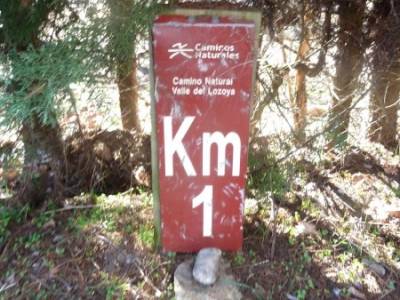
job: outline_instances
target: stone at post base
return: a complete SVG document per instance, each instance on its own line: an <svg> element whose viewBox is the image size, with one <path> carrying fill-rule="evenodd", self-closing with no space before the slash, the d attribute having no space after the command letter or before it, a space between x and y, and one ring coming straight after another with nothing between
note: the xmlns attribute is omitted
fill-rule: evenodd
<svg viewBox="0 0 400 300"><path fill-rule="evenodd" d="M174 274L174 288L176 300L222 300L220 299L229 300L238 300L242 299L242 296L234 282L234 278L230 275L226 275L227 264L222 261L219 271L217 281L212 286L204 286L195 281L192 275L193 259L191 259L180 264L177 268Z"/></svg>
<svg viewBox="0 0 400 300"><path fill-rule="evenodd" d="M193 268L192 274L194 279L199 283L205 285L211 285L215 283L217 279L220 262L222 251L217 248L205 248L200 250L196 257Z"/></svg>

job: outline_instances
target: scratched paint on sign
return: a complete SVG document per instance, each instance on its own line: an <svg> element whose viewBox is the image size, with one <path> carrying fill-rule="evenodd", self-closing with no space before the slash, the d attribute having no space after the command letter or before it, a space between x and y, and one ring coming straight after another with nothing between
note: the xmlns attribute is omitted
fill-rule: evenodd
<svg viewBox="0 0 400 300"><path fill-rule="evenodd" d="M153 54L156 140L158 145L157 154L159 173L159 195L161 219L161 240L164 251L193 252L205 247L217 247L224 250L238 250L242 244L242 220L249 131L249 117L252 88L256 27L253 22L233 20L227 17L193 17L168 15L159 17L155 20L153 28Z"/></svg>

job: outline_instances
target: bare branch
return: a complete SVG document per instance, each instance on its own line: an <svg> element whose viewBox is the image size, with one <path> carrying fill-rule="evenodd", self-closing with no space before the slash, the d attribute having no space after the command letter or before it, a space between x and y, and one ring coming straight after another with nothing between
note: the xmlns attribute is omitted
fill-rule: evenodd
<svg viewBox="0 0 400 300"><path fill-rule="evenodd" d="M328 50L328 46L331 41L331 33L332 29L331 18L332 3L333 2L329 1L325 9L325 15L323 27L323 36L321 44L321 49L320 49L317 63L312 66L309 66L303 62L297 63L294 67L297 69L301 69L305 72L308 77L314 77L318 75L322 70L325 64L326 56Z"/></svg>

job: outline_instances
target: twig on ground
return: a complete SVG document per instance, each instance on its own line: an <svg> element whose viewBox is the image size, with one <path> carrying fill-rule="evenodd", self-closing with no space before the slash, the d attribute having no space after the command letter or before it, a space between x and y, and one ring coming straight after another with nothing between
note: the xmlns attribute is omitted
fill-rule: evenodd
<svg viewBox="0 0 400 300"><path fill-rule="evenodd" d="M77 264L74 264L74 266L78 274L79 280L79 285L81 289L83 289L85 281L84 282L84 278L82 272Z"/></svg>
<svg viewBox="0 0 400 300"><path fill-rule="evenodd" d="M270 255L270 259L273 260L274 258L275 251L276 237L276 211L274 201L272 197L271 198L271 210L270 223L271 221L273 226L272 233L272 241Z"/></svg>
<svg viewBox="0 0 400 300"><path fill-rule="evenodd" d="M380 300L384 299L390 294L395 291L395 289L391 289L393 290L390 290L383 294L379 299Z"/></svg>
<svg viewBox="0 0 400 300"><path fill-rule="evenodd" d="M7 251L10 244L11 244L12 238L10 238L1 250L0 253L0 262L3 258L3 257Z"/></svg>
<svg viewBox="0 0 400 300"><path fill-rule="evenodd" d="M156 297L160 297L162 294L162 293L154 284L145 273L141 266L140 267L140 263L136 257L134 262L135 266L136 266L145 282L156 292Z"/></svg>
<svg viewBox="0 0 400 300"><path fill-rule="evenodd" d="M269 263L271 261L268 259L264 259L266 260L262 260L262 261L249 264L244 264L239 266L235 266L232 268L237 269L242 269L249 268L249 269L262 265Z"/></svg>
<svg viewBox="0 0 400 300"><path fill-rule="evenodd" d="M0 293L4 292L9 289L15 286L16 284L16 282L12 283L7 285L8 284L4 284L4 285L0 287Z"/></svg>
<svg viewBox="0 0 400 300"><path fill-rule="evenodd" d="M160 268L162 266L171 264L171 263L170 261L166 261L159 264L159 265L154 268L149 272L149 276L154 272Z"/></svg>

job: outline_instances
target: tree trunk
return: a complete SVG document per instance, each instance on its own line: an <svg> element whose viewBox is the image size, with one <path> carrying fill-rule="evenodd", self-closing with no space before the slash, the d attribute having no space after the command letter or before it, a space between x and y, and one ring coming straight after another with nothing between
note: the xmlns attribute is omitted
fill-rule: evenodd
<svg viewBox="0 0 400 300"><path fill-rule="evenodd" d="M400 82L397 80L400 76L400 72L398 72L396 77L396 81L392 81L388 82L387 87L387 91L384 99L385 117L383 123L381 135L380 139L380 143L389 149L394 149L398 146L398 142L396 139L398 124L398 108L400 88Z"/></svg>
<svg viewBox="0 0 400 300"><path fill-rule="evenodd" d="M305 133L306 122L307 104L306 79L306 71L302 68L298 68L296 74L296 92L295 96L294 119L294 126L296 142L304 142L306 136ZM303 9L302 14L303 18L302 23L301 40L299 46L297 58L298 61L304 61L306 58L310 49L309 40L309 34L308 23L311 18L310 13L306 6L305 2L303 0Z"/></svg>
<svg viewBox="0 0 400 300"><path fill-rule="evenodd" d="M40 204L49 196L56 197L61 194L58 184L62 178L65 166L64 159L64 149L63 141L61 137L61 130L57 123L53 126L42 123L35 114L30 119L24 122L22 126L22 135L25 153L24 160L24 172L25 176L23 181L23 188L20 194L21 200L26 203L30 203L35 206Z"/></svg>
<svg viewBox="0 0 400 300"><path fill-rule="evenodd" d="M380 80L379 75L378 77L376 72L374 75L374 83L372 93L371 91L370 108L369 106L370 117L368 133L369 139L373 142L379 142L383 124L384 114L383 102L387 83L385 80Z"/></svg>
<svg viewBox="0 0 400 300"><path fill-rule="evenodd" d="M136 58L133 57L132 59L127 61L126 63L131 65L123 68L118 68L117 77L117 83L119 91L119 101L123 128L127 130L132 130L134 129L140 131L140 125L138 111L138 84L136 74Z"/></svg>
<svg viewBox="0 0 400 300"><path fill-rule="evenodd" d="M372 65L373 78L372 83L372 90L370 104L370 116L369 137L371 141L377 142L382 144L389 149L393 149L397 147L398 143L396 140L398 121L398 113L400 90L400 39L398 32L400 25L400 21L397 16L400 12L400 5L398 4L393 6L386 2L379 2L375 7L377 16L374 53Z"/></svg>
<svg viewBox="0 0 400 300"><path fill-rule="evenodd" d="M109 45L113 61L116 67L116 80L119 91L119 101L121 113L122 127L127 130L136 130L140 131L140 124L138 114L138 84L136 76L137 63L135 53L135 42L137 31L137 26L132 18L137 7L135 7L135 1L129 0L108 0L107 2L111 12L109 28L111 36Z"/></svg>
<svg viewBox="0 0 400 300"><path fill-rule="evenodd" d="M63 162L63 143L61 137L61 130L58 124L52 126L43 124L36 115L33 115L31 120L23 122L22 133L23 140L25 147L25 152L24 161L26 165L32 162L37 162L41 163L53 159L58 162Z"/></svg>
<svg viewBox="0 0 400 300"><path fill-rule="evenodd" d="M29 113L29 117L22 122L21 131L24 148L24 170L21 188L18 195L18 200L24 203L28 203L33 206L41 204L49 196L56 196L61 190L55 183L61 181L64 174L64 146L61 134L61 130L56 119L52 125L43 123L40 119L33 104L32 108ZM62 10L64 3L57 4L50 2L46 4L39 4L34 1L24 0L20 0L19 3L8 7L7 13L8 23L6 28L10 37L7 43L6 47L13 48L19 52L30 51L29 46L39 48L41 44L39 37L41 30L47 22L49 14L53 11ZM45 82L37 83L35 78L31 78L32 82L32 91L26 96L26 101L33 101L34 97L42 92L42 88L47 84ZM29 27L20 34L13 34L13 29L17 28L21 24L21 20L30 20ZM14 93L19 84L16 80L7 87L7 93Z"/></svg>
<svg viewBox="0 0 400 300"><path fill-rule="evenodd" d="M395 68L398 70L391 70L394 68L391 68L382 74L382 72L376 72L374 75L374 84L372 92L370 109L371 117L369 132L369 137L371 141L380 143L391 150L397 146L396 136L397 134L398 118L397 114L400 91L400 83L398 79L400 76L399 68Z"/></svg>
<svg viewBox="0 0 400 300"><path fill-rule="evenodd" d="M363 48L361 40L363 33L362 28L365 6L365 1L359 0L349 1L351 0L344 0L339 2L339 27L337 47L336 64L336 74L334 80L334 96L332 100L333 105L330 112L328 125L329 131L329 148L340 144L346 142L348 134L348 130L350 119L351 106L354 95L357 90L359 76L362 69L363 57Z"/></svg>
<svg viewBox="0 0 400 300"><path fill-rule="evenodd" d="M303 70L298 69L296 75L296 96L295 100L296 102L294 114L294 126L296 138L296 142L304 142L306 135L305 136L306 116L307 105L306 82L306 76Z"/></svg>

